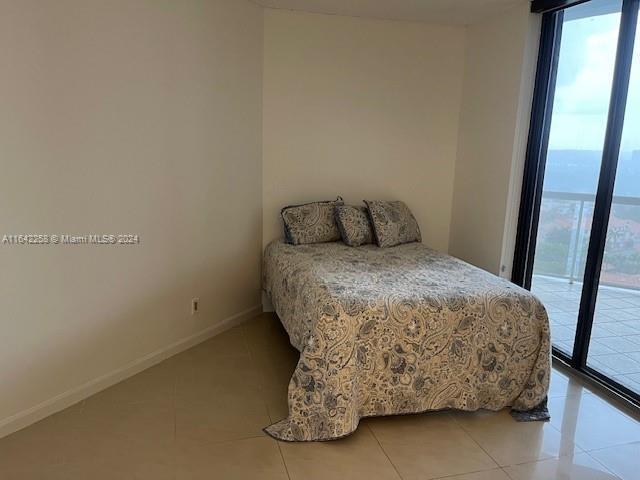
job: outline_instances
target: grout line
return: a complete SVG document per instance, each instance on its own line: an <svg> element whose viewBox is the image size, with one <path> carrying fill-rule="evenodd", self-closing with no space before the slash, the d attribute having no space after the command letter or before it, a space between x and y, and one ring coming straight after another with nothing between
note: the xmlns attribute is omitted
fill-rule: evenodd
<svg viewBox="0 0 640 480"><path fill-rule="evenodd" d="M289 480L291 480L291 475L290 475L288 467L281 448L280 442L277 440L272 440L276 442L282 461L283 461L283 465L285 469L285 471Z"/></svg>
<svg viewBox="0 0 640 480"><path fill-rule="evenodd" d="M258 360L254 357L254 353L246 333L245 325L240 325L241 333L244 342L249 353L249 356L251 360L251 364ZM273 417L271 413L269 406L264 397L265 390L264 379L260 385L260 390L263 394L261 398L263 404L267 412L267 414L271 423L274 423ZM279 441L275 440L288 480L291 480L291 476Z"/></svg>
<svg viewBox="0 0 640 480"><path fill-rule="evenodd" d="M589 452L584 452L587 456L603 467L605 471L609 473L615 477L616 479L620 479L622 477L620 477L616 474L611 469L607 467L607 465L602 462L588 453Z"/></svg>
<svg viewBox="0 0 640 480"><path fill-rule="evenodd" d="M360 428L364 428L368 429L371 434L374 438L385 456L394 469L400 479L402 479L403 478L398 469L394 463L391 459L379 440L375 434L375 433L372 428L369 427L369 425L361 425Z"/></svg>
<svg viewBox="0 0 640 480"><path fill-rule="evenodd" d="M276 423L279 420L275 420L271 410L272 410L265 400L263 398L263 402L266 408L268 416L271 423L272 424Z"/></svg>
<svg viewBox="0 0 640 480"><path fill-rule="evenodd" d="M204 440L191 437L181 437L190 443L199 445L204 446L210 446L238 442L255 439L267 439L271 438L264 434L249 434L240 436L228 438L220 438L213 440Z"/></svg>
<svg viewBox="0 0 640 480"><path fill-rule="evenodd" d="M512 480L514 480L514 476L513 478L506 470L507 467L500 467L501 471L505 474L506 477Z"/></svg>
<svg viewBox="0 0 640 480"><path fill-rule="evenodd" d="M503 468L498 466L499 467L489 469L477 470L472 471L460 474L461 473L454 474L438 477L431 478L430 480L444 480L454 478L458 478L461 476L473 475L473 474L490 472L503 471ZM504 473L510 478L511 478L505 471Z"/></svg>
<svg viewBox="0 0 640 480"><path fill-rule="evenodd" d="M508 465L504 466L500 468L505 468L514 467L532 464L553 460L558 460L565 457L575 457L576 455L580 455L586 453L583 449L578 449L578 451L569 452L565 454L559 455L554 455L548 454L551 456L544 458L540 458L533 460L529 460L522 462L518 462Z"/></svg>
<svg viewBox="0 0 640 480"><path fill-rule="evenodd" d="M502 465L480 444L464 426L461 422L458 421L454 415L449 415L453 420L476 445L490 458L492 459L498 468L502 468ZM497 414L499 412L493 412Z"/></svg>
<svg viewBox="0 0 640 480"><path fill-rule="evenodd" d="M259 435L253 435L249 434L246 436L239 436L241 437L222 439L205 441L199 440L195 440L191 439L193 443L195 443L206 446L223 444L255 439L270 438L263 434Z"/></svg>
<svg viewBox="0 0 640 480"><path fill-rule="evenodd" d="M509 478L513 479L513 477L504 469L511 467L515 467L534 464L551 461L559 461L565 458L572 458L578 455L587 455L591 459L600 465L607 473L611 475L616 479L621 480L619 476L618 476L608 468L605 464L589 454L588 452L583 450L584 451L580 451L557 456L553 456L548 458L542 458L537 460L517 463L507 466L501 468L504 472Z"/></svg>
<svg viewBox="0 0 640 480"><path fill-rule="evenodd" d="M640 440L635 440L637 441L633 441L625 443L608 446L589 450L585 450L585 453L597 452L603 450L614 448L617 448L623 446L636 444L640 445Z"/></svg>

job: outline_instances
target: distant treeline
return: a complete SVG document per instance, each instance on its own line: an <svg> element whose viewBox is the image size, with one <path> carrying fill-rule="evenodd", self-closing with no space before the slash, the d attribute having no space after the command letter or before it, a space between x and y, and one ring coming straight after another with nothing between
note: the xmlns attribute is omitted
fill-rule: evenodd
<svg viewBox="0 0 640 480"><path fill-rule="evenodd" d="M550 191L593 194L596 192L601 162L602 152L587 150L550 150L548 154L545 175L544 191ZM618 165L615 195L640 197L640 149L632 152L622 152Z"/></svg>

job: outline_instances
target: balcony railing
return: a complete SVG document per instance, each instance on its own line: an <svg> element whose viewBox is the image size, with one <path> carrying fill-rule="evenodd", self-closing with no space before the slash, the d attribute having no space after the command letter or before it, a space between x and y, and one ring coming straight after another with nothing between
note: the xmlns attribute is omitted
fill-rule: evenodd
<svg viewBox="0 0 640 480"><path fill-rule="evenodd" d="M545 245L545 230L563 238L554 240L551 258L547 260L546 267L544 262L536 262L533 274L540 274L568 279L570 283L582 279L595 195L591 194L551 191L545 191L542 196L543 202L539 230L538 251L542 250ZM616 254L632 255L634 259L640 259L640 197L614 196L607 245L608 250L614 249ZM627 270L631 268L623 277L631 277L623 282L613 280L604 275L601 284L629 288L640 289L640 265L637 270L626 265ZM616 216L623 206L631 207L632 218L624 218L626 245L616 245L616 240L611 237L611 232L615 232L615 222L622 220ZM563 211L561 205L565 202L575 205L571 211ZM615 277L615 266L608 276ZM548 268L551 264L554 268Z"/></svg>

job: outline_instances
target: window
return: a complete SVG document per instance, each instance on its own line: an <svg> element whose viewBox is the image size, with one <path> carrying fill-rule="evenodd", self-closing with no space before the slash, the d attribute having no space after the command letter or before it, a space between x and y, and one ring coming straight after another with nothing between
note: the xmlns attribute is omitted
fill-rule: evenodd
<svg viewBox="0 0 640 480"><path fill-rule="evenodd" d="M519 224L513 280L536 293L547 307L551 323L554 354L576 368L592 375L636 402L640 399L640 45L638 23L638 0L592 0L585 2L555 1L534 1L533 8L544 8L543 27Z"/></svg>

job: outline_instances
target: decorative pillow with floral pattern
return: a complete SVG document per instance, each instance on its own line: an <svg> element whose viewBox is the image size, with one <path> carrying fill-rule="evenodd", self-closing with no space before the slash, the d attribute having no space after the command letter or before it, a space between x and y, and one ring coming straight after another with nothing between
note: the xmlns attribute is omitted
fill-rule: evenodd
<svg viewBox="0 0 640 480"><path fill-rule="evenodd" d="M336 222L343 241L347 245L353 247L357 247L365 244L369 244L373 243L373 232L366 207L360 206L337 206L335 209Z"/></svg>
<svg viewBox="0 0 640 480"><path fill-rule="evenodd" d="M421 242L421 234L419 226L414 216L406 204L400 201L365 201L366 206L367 205L376 241L379 247L390 247L401 244L415 242Z"/></svg>
<svg viewBox="0 0 640 480"><path fill-rule="evenodd" d="M341 238L335 219L334 210L336 206L341 206L344 204L342 198L338 197L335 201L314 202L306 204L284 207L281 212L284 224L285 237L287 242L294 245L298 245L339 241Z"/></svg>

